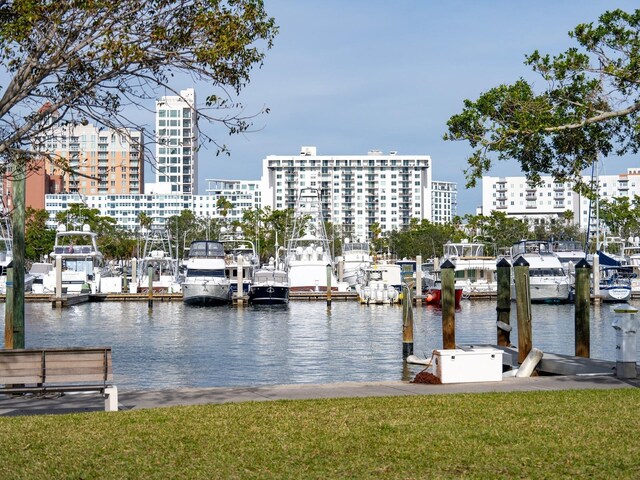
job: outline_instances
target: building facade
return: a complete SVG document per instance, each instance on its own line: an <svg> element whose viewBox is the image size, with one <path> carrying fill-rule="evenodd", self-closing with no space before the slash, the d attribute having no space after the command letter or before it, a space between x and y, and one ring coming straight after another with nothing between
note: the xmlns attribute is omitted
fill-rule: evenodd
<svg viewBox="0 0 640 480"><path fill-rule="evenodd" d="M34 184L40 182L36 177L41 175L50 177L42 180L45 189L52 185L62 190L47 193L65 193L87 195L122 194L142 193L144 184L144 137L142 131L132 130L118 131L89 124L87 125L72 125L56 127L38 138L38 150L49 153L51 157L44 160L44 168L33 173Z"/></svg>
<svg viewBox="0 0 640 480"><path fill-rule="evenodd" d="M345 238L358 239L369 238L371 225L378 223L383 231L398 230L408 225L412 218L432 220L431 169L431 158L426 155L400 155L395 152L385 154L375 149L364 155L344 156L318 155L316 147L303 146L298 154L281 156L271 155L263 159L263 205L269 205L275 210L294 209L300 188L315 188L319 191L323 217L341 232Z"/></svg>
<svg viewBox="0 0 640 480"><path fill-rule="evenodd" d="M453 182L433 181L431 183L432 201L432 216L431 221L434 223L438 223L442 224L446 223L450 223L457 214L457 183Z"/></svg>
<svg viewBox="0 0 640 480"><path fill-rule="evenodd" d="M586 230L590 223L594 228L595 216L595 207L589 199L573 191L573 184L555 182L551 176L544 176L540 185L531 185L524 176L514 177L497 177L485 176L482 180L482 214L489 215L493 211L502 211L508 215L526 220L533 224L545 222L552 218L559 218L565 216L568 211L575 223L581 228ZM640 195L640 168L629 168L626 173L615 175L600 175L598 179L598 191L601 199ZM591 177L583 177L585 182L591 182Z"/></svg>
<svg viewBox="0 0 640 480"><path fill-rule="evenodd" d="M198 195L198 149L199 135L196 111L196 97L194 89L187 89L181 91L179 96L165 96L156 101L156 182L149 187L154 193L163 194L177 194Z"/></svg>

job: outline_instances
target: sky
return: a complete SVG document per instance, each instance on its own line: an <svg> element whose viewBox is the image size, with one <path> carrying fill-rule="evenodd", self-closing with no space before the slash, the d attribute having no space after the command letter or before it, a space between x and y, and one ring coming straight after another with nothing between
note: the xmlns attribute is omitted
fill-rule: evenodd
<svg viewBox="0 0 640 480"><path fill-rule="evenodd" d="M466 189L464 172L471 149L467 143L443 141L447 120L462 109L464 99L475 99L482 93L502 83L511 83L521 77L532 80L542 89L545 84L524 64L525 56L536 50L554 55L576 45L567 33L580 23L593 22L607 9L631 10L640 6L634 1L565 0L508 1L364 0L265 0L266 12L274 17L280 29L273 48L268 51L262 68L253 70L250 83L239 95L247 113L259 112L265 105L271 112L254 119L254 131L230 137L219 124L201 124L200 129L230 148L231 156L215 156L215 148L205 145L199 156L199 190L204 193L207 178L258 180L262 173L262 160L269 155L296 155L301 146L316 146L319 155L361 155L373 149L407 155L431 155L433 180L458 182L458 215L473 214L481 202L481 188ZM635 158L607 159L601 174L622 173L635 162ZM495 164L489 175L521 175L518 163L514 161ZM196 84L196 93L201 101L212 91L209 86Z"/></svg>

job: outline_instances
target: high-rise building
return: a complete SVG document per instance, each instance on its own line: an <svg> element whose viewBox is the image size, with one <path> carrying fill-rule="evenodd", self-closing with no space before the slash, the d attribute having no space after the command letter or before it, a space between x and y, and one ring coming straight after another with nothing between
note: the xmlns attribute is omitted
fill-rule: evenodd
<svg viewBox="0 0 640 480"><path fill-rule="evenodd" d="M400 155L394 151L385 154L374 149L366 154L350 156L318 155L315 147L302 147L298 155L279 156L271 155L263 159L263 189L262 202L276 210L294 208L300 188L315 188L319 190L323 217L341 231L344 236L355 240L370 238L370 227L377 222L383 231L398 230L409 225L411 218L432 220L431 159L429 155Z"/></svg>
<svg viewBox="0 0 640 480"><path fill-rule="evenodd" d="M62 179L53 183L58 191L46 193L65 193L86 195L142 193L144 184L144 137L142 131L132 130L118 131L89 124L57 126L38 137L36 149L50 154L45 160L44 170L35 171L32 175L47 175L52 178L58 177Z"/></svg>
<svg viewBox="0 0 640 480"><path fill-rule="evenodd" d="M149 185L148 189L155 193L170 194L168 193L194 195L198 193L197 185L198 173L198 141L199 135L197 123L195 92L193 88L182 90L178 96L165 96L156 101L156 180L155 185Z"/></svg>

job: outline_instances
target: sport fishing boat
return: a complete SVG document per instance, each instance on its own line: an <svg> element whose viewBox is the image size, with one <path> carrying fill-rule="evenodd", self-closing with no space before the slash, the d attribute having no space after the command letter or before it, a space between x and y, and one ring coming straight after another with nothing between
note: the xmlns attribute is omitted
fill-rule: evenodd
<svg viewBox="0 0 640 480"><path fill-rule="evenodd" d="M511 256L514 264L521 257L529 263L530 291L530 298L532 302L547 303L563 303L569 301L571 286L571 279L566 273L559 259L552 250L552 245L549 241L529 240L523 240L514 244L511 249ZM515 285L512 280L512 298L516 298Z"/></svg>
<svg viewBox="0 0 640 480"><path fill-rule="evenodd" d="M287 251L285 261L285 269L288 274L290 291L326 291L329 277L332 291L338 291L338 281L334 272L334 265L324 225L318 190L311 188L303 188L300 192L294 215L293 226L291 237L287 243Z"/></svg>
<svg viewBox="0 0 640 480"><path fill-rule="evenodd" d="M186 273L182 286L183 302L189 305L206 306L224 305L231 303L231 283L225 274L225 252L222 242L209 240L200 240L190 243L189 254L186 264Z"/></svg>
<svg viewBox="0 0 640 480"><path fill-rule="evenodd" d="M97 234L91 231L89 225L85 224L81 230L68 230L64 224L60 224L57 229L53 251L49 257L54 266L42 278L42 285L43 293L54 293L56 288L57 280L56 266L57 262L61 262L61 283L62 293L72 294L89 293L98 293L100 284L103 266L103 256L97 245Z"/></svg>
<svg viewBox="0 0 640 480"><path fill-rule="evenodd" d="M225 275L230 281L232 295L240 291L242 295L248 295L255 270L259 267L259 260L254 243L244 238L241 228L239 226L234 233L228 231L226 227L222 227L220 240L224 247L225 259ZM242 288L238 289L239 273L242 272ZM242 264L242 269L239 265Z"/></svg>
<svg viewBox="0 0 640 480"><path fill-rule="evenodd" d="M137 283L130 285L131 293L148 293L149 285L149 272L151 269L151 284L154 293L180 293L181 287L178 271L178 263L177 259L174 255L174 250L169 239L169 232L165 229L153 229L148 232L145 242L142 261L138 264Z"/></svg>

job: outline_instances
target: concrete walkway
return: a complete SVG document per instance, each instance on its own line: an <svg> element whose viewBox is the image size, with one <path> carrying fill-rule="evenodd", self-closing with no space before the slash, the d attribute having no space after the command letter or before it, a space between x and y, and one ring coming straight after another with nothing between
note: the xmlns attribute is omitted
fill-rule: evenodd
<svg viewBox="0 0 640 480"><path fill-rule="evenodd" d="M640 379L622 380L610 375L592 375L590 376L546 376L526 378L506 378L499 382L446 384L442 385L414 384L400 381L321 384L306 384L227 388L187 388L151 391L119 391L119 407L120 411L187 405L218 404L233 402L316 399L333 398L348 398L445 394L555 390L640 388ZM100 394L94 393L13 397L0 394L0 416L73 413L104 410L104 401Z"/></svg>

